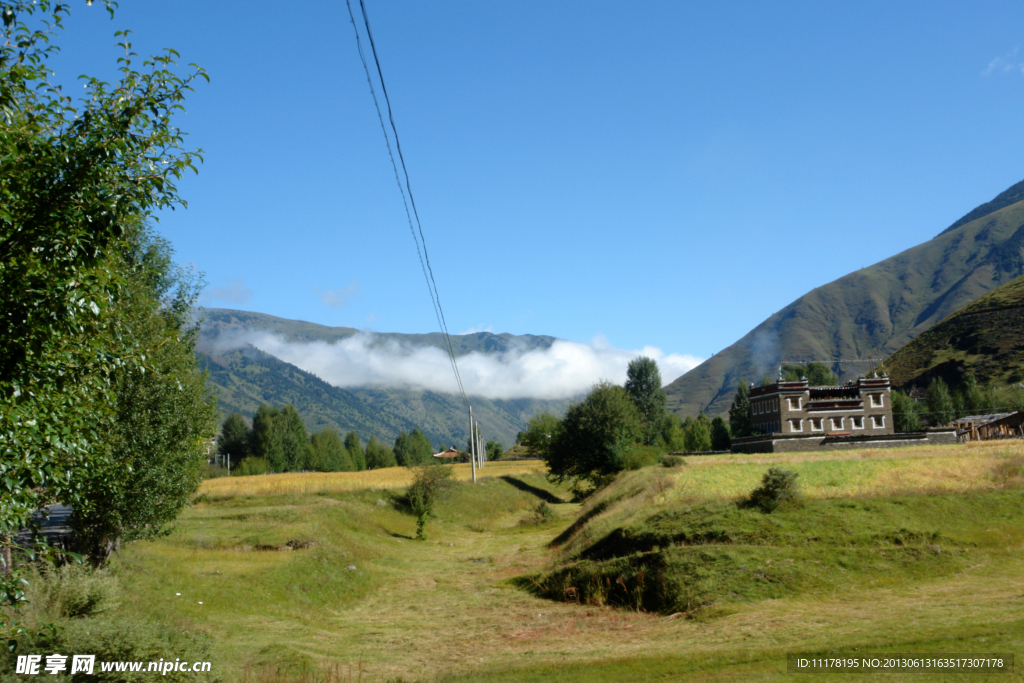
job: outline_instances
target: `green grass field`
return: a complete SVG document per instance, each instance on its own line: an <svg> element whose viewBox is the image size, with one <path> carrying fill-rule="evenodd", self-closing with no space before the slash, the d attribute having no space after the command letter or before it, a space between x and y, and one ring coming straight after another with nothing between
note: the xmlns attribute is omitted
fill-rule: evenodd
<svg viewBox="0 0 1024 683"><path fill-rule="evenodd" d="M233 495L223 491L187 509L171 536L126 547L115 562L127 612L211 636L214 665L227 680L389 681L670 681L877 680L870 675L786 674L787 652L1013 652L1018 660L1016 674L884 674L883 680L1024 680L1024 458L1024 444L1017 442L790 456L719 456L628 473L580 506L538 473L522 472L461 484L426 527L428 541L415 541L415 519L401 510L400 489L331 487L321 492ZM737 507L735 501L754 488L769 465L780 464L799 473L805 496L803 505L769 514ZM555 518L540 524L532 511L546 500Z"/></svg>

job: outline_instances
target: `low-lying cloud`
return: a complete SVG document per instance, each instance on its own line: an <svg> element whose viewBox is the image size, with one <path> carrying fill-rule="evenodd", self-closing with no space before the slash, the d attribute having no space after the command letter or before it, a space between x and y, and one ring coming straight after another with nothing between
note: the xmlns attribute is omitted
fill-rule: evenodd
<svg viewBox="0 0 1024 683"><path fill-rule="evenodd" d="M546 349L515 348L496 353L473 352L457 357L460 375L467 394L493 399L531 398L562 399L582 395L600 379L624 384L628 362L641 354L657 361L666 384L700 363L703 359L690 355L666 354L660 349L648 346L638 350L613 349L600 335L589 344L558 340ZM222 352L248 344L317 376L336 387L378 386L459 393L448 356L439 348L414 346L371 333L360 333L335 343L317 342L292 342L270 333L249 331L220 337L215 344Z"/></svg>

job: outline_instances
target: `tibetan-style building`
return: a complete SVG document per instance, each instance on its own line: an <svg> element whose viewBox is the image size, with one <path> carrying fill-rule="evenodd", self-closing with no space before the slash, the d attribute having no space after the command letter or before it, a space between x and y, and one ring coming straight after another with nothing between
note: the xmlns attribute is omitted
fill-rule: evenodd
<svg viewBox="0 0 1024 683"><path fill-rule="evenodd" d="M929 429L916 432L894 433L890 382L887 376L872 375L841 386L810 386L807 380L792 381L780 380L771 385L750 388L750 420L754 436L735 438L732 442L732 452L754 453L904 446L925 443L956 443L956 430L952 428Z"/></svg>

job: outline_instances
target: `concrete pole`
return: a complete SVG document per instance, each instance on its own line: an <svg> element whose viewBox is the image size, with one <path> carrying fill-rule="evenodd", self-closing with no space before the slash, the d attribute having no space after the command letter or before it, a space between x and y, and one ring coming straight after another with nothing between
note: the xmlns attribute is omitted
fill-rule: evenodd
<svg viewBox="0 0 1024 683"><path fill-rule="evenodd" d="M470 424L470 431L471 465L472 469L473 483L477 484L476 459L476 450L475 427L472 415L472 407L469 408Z"/></svg>

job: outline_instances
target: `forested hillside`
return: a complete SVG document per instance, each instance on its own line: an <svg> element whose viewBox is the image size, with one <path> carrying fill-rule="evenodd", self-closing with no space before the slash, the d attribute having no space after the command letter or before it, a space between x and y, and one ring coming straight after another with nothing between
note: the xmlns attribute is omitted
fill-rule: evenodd
<svg viewBox="0 0 1024 683"><path fill-rule="evenodd" d="M312 374L247 344L237 348L221 348L217 343L230 331L253 330L271 332L292 341L337 341L358 333L352 328L333 328L256 313L215 309L207 310L197 350L209 372L209 380L217 395L221 415L238 412L250 419L261 404L277 406L293 403L311 433L330 427L340 432L355 431L365 440L372 436L391 444L399 433L418 428L438 447L441 443L465 446L469 433L467 413L461 397L447 393L375 387L344 388L333 386ZM495 439L509 448L532 415L548 410L561 414L569 402L532 399L490 400L474 396L473 409L485 440ZM451 337L457 353L503 351L515 343L530 348L547 348L555 338L524 335L480 333ZM441 334L412 335L384 333L375 336L383 340L394 339L413 345L443 346Z"/></svg>
<svg viewBox="0 0 1024 683"><path fill-rule="evenodd" d="M787 362L832 359L885 358L947 316L996 287L1024 273L1024 186L1019 183L989 203L978 207L931 240L874 265L849 274L804 295L761 323L742 339L666 386L669 409L683 416L705 411L714 416L727 411L739 380L756 381L766 372L774 372L782 360ZM852 364L837 366L841 379L868 369ZM766 267L766 276L771 276L771 267Z"/></svg>
<svg viewBox="0 0 1024 683"><path fill-rule="evenodd" d="M992 291L943 320L900 349L880 367L890 375L894 385L907 389L925 388L933 377L940 377L950 386L957 386L966 372L972 372L980 385L1002 385L1024 381L1024 275Z"/></svg>

